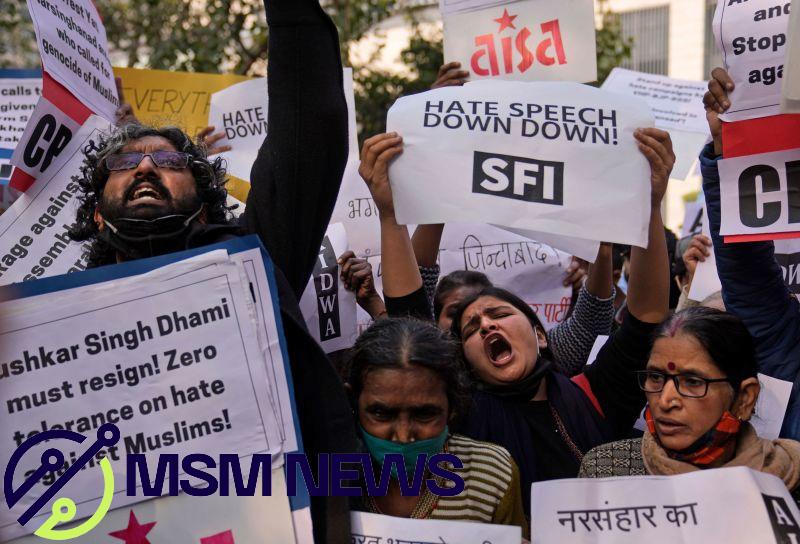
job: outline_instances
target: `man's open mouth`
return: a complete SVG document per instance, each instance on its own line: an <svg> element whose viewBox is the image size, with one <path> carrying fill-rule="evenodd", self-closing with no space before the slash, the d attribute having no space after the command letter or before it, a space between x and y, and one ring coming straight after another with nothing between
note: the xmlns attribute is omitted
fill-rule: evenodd
<svg viewBox="0 0 800 544"><path fill-rule="evenodd" d="M487 355L492 363L497 366L501 366L506 364L513 358L513 352L511 346L501 333L493 333L484 338L484 348Z"/></svg>
<svg viewBox="0 0 800 544"><path fill-rule="evenodd" d="M148 182L144 182L136 186L130 193L127 200L129 202L153 202L165 200L164 196L156 186Z"/></svg>

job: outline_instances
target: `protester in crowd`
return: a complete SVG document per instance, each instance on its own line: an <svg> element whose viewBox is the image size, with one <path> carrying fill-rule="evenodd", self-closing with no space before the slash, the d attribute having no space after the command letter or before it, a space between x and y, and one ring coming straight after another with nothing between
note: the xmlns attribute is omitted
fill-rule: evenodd
<svg viewBox="0 0 800 544"><path fill-rule="evenodd" d="M536 480L576 476L583 453L613 437L626 437L645 402L632 373L646 364L651 331L667 316L670 277L660 208L674 160L669 133L651 128L635 132L639 147L650 162L652 191L648 249L634 248L632 252L627 313L622 326L602 350L596 362L581 375L571 380L552 370L552 358L541 323L529 306L512 294L497 288L490 288L463 301L453 323L452 333L463 342L464 356L479 386L466 426L466 434L476 439L494 442L508 449L520 468L523 490ZM381 225L383 281L389 315L406 313L426 317L427 301L407 229L396 223L388 175L388 163L402 152L402 138L390 132L371 138L364 143L360 173L367 183L378 208ZM509 325L513 330L501 333Z"/></svg>
<svg viewBox="0 0 800 544"><path fill-rule="evenodd" d="M350 353L347 368L347 386L364 445L374 459L375 481L379 481L385 454L402 454L409 479L414 474L418 454L433 455L442 452L455 454L463 464L463 469L451 469L463 478L466 489L456 497L436 496L427 488L418 496L402 496L396 471L391 478L388 495L371 497L366 493L359 498L360 508L370 512L410 518L470 521L520 526L527 534L527 523L522 507L518 469L508 452L501 447L451 433L449 425L463 415L469 403L469 381L459 359L459 349L448 333L420 319L380 319L359 337Z"/></svg>
<svg viewBox="0 0 800 544"><path fill-rule="evenodd" d="M727 110L731 104L727 94L734 89L734 83L724 69L716 68L712 72L704 102L713 140L701 152L700 161L711 236L714 248L718 274L722 285L722 296L726 309L743 321L754 340L759 371L769 376L795 383L780 436L796 439L800 438L800 396L797 392L800 372L800 306L784 283L781 269L774 257L774 244L770 241L725 244L720 234L721 210L718 162L722 157L723 144L721 125L718 114Z"/></svg>
<svg viewBox="0 0 800 544"><path fill-rule="evenodd" d="M288 349L303 445L311 460L323 453L352 452L356 447L355 430L342 383L321 348L308 333L297 302L306 287L337 196L348 154L347 109L342 87L342 70L336 28L316 0L271 0L265 3L269 26L268 109L269 133L253 166L247 208L239 224L234 224L225 207L225 172L220 159L208 161L204 150L177 128L156 129L128 124L86 150L86 161L80 181L81 203L71 235L74 240L90 242L92 267L202 246L250 233L260 236L275 266L282 321ZM316 542L344 542L350 538L347 500L340 497L311 497L311 511Z"/></svg>
<svg viewBox="0 0 800 544"><path fill-rule="evenodd" d="M647 428L642 438L619 441L594 448L583 459L579 476L592 478L637 475L675 475L711 468L742 466L777 476L800 499L800 443L789 439L770 440L759 438L750 422L759 393L758 368L753 340L741 320L731 314L712 308L696 307L674 314L659 327L646 370L638 372L639 383L647 398L645 417Z"/></svg>

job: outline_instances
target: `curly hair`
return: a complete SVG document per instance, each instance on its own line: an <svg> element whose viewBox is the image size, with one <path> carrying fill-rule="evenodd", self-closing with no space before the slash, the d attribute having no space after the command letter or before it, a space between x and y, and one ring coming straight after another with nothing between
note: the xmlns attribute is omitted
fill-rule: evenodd
<svg viewBox="0 0 800 544"><path fill-rule="evenodd" d="M165 138L179 151L190 154L193 158L190 168L197 185L198 198L204 204L207 221L211 224L229 224L233 219L226 205L227 192L225 188L226 178L226 166L224 160L218 157L210 162L205 146L192 140L187 134L177 127L158 128L136 124L129 124L117 128L109 134L101 136L98 142L92 141L83 149L85 159L79 175L72 178L79 186L79 205L74 225L68 230L69 237L76 242L90 241L88 266L93 267L115 262L115 250L98 236L100 232L93 215L101 202L104 190L110 174L105 162L106 157L119 151L132 142L145 137L152 136Z"/></svg>

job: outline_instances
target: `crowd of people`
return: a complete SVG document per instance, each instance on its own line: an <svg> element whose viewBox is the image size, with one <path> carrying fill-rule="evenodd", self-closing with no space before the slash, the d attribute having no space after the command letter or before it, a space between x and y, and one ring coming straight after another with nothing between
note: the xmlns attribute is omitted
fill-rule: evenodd
<svg viewBox="0 0 800 544"><path fill-rule="evenodd" d="M308 333L297 302L307 284L338 193L348 153L347 117L336 28L315 0L266 1L269 36L269 133L254 164L245 213L235 221L225 203L225 173L223 161L209 157L210 133L195 141L179 129L143 127L122 107L118 129L88 152L81 183L81 205L72 239L91 242L93 267L202 246L245 234L258 234L273 260L303 442L307 454L367 452L378 462L388 453L401 453L411 474L419 454L452 453L460 457L465 488L457 497L438 497L425 488L418 496L403 495L395 472L385 497L311 497L314 532L319 542L348 542L350 509L418 519L462 520L519 526L530 536L530 484L560 478L680 474L709 468L743 466L779 476L793 493L800 484L800 401L793 394L779 440L760 438L749 423L760 391L758 372L793 381L800 367L800 307L784 285L771 242L725 244L720 236L720 194L717 164L722 152L719 114L729 108L733 82L722 69L714 70L704 102L713 140L700 155L710 234L679 241L665 234L660 210L675 159L669 133L652 127L636 130L635 139L650 168L650 178L630 181L650 185L648 248L602 244L592 265L575 261L565 281L574 286L572 311L566 321L548 331L528 304L481 273L460 270L440 278L436 261L444 225L420 225L413 234L396 221L388 165L403 152L402 134L377 134L362 143L360 172L379 211L383 293L377 293L370 264L350 251L338 257L343 281L375 322L333 363ZM713 245L722 291L698 305L685 297L698 263L706 260ZM464 84L469 75L453 62L442 67L434 87ZM591 365L586 361L598 335L611 335ZM642 433L632 427L644 409L646 427Z"/></svg>

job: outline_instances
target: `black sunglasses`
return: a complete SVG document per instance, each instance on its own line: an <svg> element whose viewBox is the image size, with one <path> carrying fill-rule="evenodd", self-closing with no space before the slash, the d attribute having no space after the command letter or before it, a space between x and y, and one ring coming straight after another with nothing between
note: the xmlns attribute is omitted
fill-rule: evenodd
<svg viewBox="0 0 800 544"><path fill-rule="evenodd" d="M138 167L144 157L150 157L154 164L159 168L182 169L186 168L192 161L192 157L188 153L175 151L163 150L159 150L148 154L136 152L119 153L110 155L105 158L105 162L106 166L109 171L120 171L132 169Z"/></svg>
<svg viewBox="0 0 800 544"><path fill-rule="evenodd" d="M692 374L667 374L663 372L652 370L641 370L636 372L639 384L641 390L647 393L660 393L664 388L668 379L672 380L679 394L685 397L692 398L701 398L707 395L709 385L713 383L727 382L733 386L733 384L729 378L723 378L711 379L702 377Z"/></svg>

